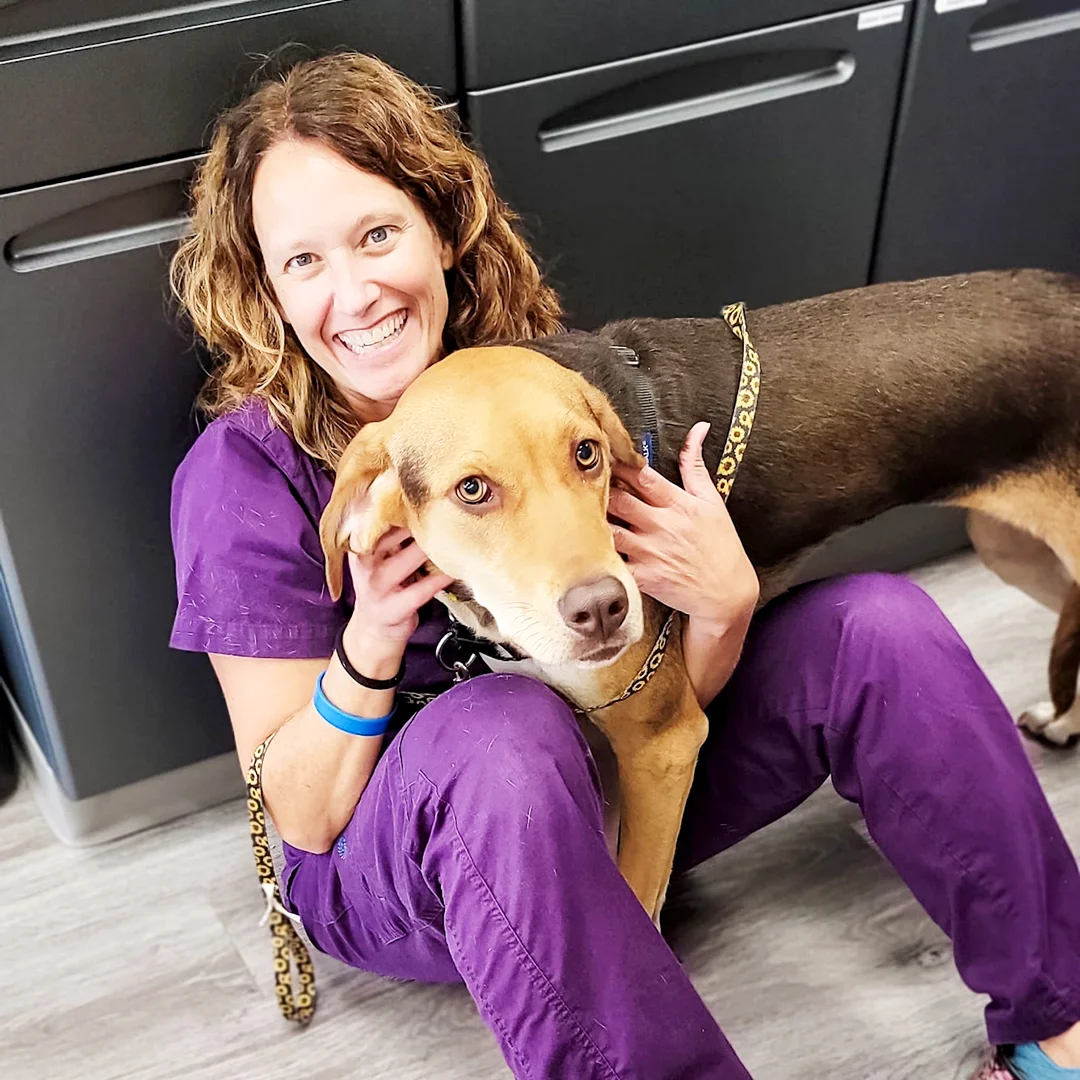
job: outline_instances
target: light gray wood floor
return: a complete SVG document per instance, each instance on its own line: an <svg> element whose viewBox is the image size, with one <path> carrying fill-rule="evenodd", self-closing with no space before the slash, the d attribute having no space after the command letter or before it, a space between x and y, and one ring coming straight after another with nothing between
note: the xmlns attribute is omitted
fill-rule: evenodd
<svg viewBox="0 0 1080 1080"><path fill-rule="evenodd" d="M0 812L0 921L3 991L0 995L0 1079L5 1080L241 1080L258 1077L268 1080L486 1080L510 1075L466 994L461 988L390 983L319 958L320 1011L310 1031L295 1031L280 1020L271 997L268 935L257 926L260 910L242 804L230 804L107 846L73 851L52 840L24 787ZM690 975L757 1080L916 1080L966 1077L982 1044L981 1000L964 988L952 968L948 945L889 867L859 835L853 810L828 788L791 815L695 874L677 944ZM1045 696L1045 659L1054 616L994 579L967 554L915 574L942 604L1015 712ZM1031 745L1028 750L1074 847L1080 843L1080 760Z"/></svg>

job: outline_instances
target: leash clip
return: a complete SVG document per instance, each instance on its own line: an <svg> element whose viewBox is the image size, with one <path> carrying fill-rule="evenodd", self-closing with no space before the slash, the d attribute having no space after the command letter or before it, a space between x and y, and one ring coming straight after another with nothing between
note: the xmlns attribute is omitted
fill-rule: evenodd
<svg viewBox="0 0 1080 1080"><path fill-rule="evenodd" d="M453 680L455 684L465 681L472 676L470 668L480 658L475 651L471 652L464 661L459 657L447 656L447 649L451 647L460 650L462 643L458 638L453 628L445 632L436 646L435 652L436 658L442 667L453 674Z"/></svg>
<svg viewBox="0 0 1080 1080"><path fill-rule="evenodd" d="M276 882L266 882L261 884L266 906L258 925L261 927L267 925L272 914L276 912L284 916L296 925L301 925L300 916L285 908L282 902L277 899L278 892Z"/></svg>

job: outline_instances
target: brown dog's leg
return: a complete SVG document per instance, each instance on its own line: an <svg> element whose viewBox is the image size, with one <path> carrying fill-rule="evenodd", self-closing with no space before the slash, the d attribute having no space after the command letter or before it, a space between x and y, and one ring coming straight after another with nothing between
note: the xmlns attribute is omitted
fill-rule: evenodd
<svg viewBox="0 0 1080 1080"><path fill-rule="evenodd" d="M618 763L621 804L618 868L655 924L658 920L672 870L675 848L700 749L708 730L708 722L687 683L682 699L675 709L667 708L666 723L658 724L655 713L642 711L639 701L633 713L624 706L603 725Z"/></svg>
<svg viewBox="0 0 1080 1080"><path fill-rule="evenodd" d="M968 531L981 557L1004 579L1060 612L1049 663L1051 699L1022 713L1019 725L1047 742L1060 746L1070 745L1080 734L1080 703L1077 699L1077 679L1080 666L1080 589L1074 581L1080 562L1080 490L1074 468L1061 465L1044 470L1000 477L987 486L950 501L970 509Z"/></svg>
<svg viewBox="0 0 1080 1080"><path fill-rule="evenodd" d="M1051 701L1059 715L1068 712L1076 702L1078 673L1080 673L1080 587L1074 584L1067 595L1055 633L1052 645L1049 668Z"/></svg>
<svg viewBox="0 0 1080 1080"><path fill-rule="evenodd" d="M1080 587L1074 584L1070 588L1061 611L1052 644L1049 665L1050 703L1037 706L1023 714L1020 719L1021 725L1047 741L1060 746L1072 745L1080 735L1080 703L1077 699L1077 681L1080 674Z"/></svg>
<svg viewBox="0 0 1080 1080"><path fill-rule="evenodd" d="M1048 545L1029 532L989 514L972 509L967 516L967 532L980 559L1006 583L1020 589L1040 603L1056 612L1060 612L1073 581L1062 562Z"/></svg>

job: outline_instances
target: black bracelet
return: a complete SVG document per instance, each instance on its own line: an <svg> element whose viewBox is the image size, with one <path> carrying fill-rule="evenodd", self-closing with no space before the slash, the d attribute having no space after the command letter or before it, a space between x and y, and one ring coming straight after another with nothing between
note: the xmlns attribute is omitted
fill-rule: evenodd
<svg viewBox="0 0 1080 1080"><path fill-rule="evenodd" d="M344 626L337 635L334 652L343 668L353 681L365 688L378 691L390 690L396 688L404 678L406 667L404 657L397 673L393 678L381 680L370 678L356 670L346 656L344 648Z"/></svg>

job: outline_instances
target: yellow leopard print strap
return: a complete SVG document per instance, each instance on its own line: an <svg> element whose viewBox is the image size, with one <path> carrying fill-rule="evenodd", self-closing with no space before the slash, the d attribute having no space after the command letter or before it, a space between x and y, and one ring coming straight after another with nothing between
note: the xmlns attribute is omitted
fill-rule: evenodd
<svg viewBox="0 0 1080 1080"><path fill-rule="evenodd" d="M269 924L272 935L276 995L279 1007L285 1019L306 1025L315 1014L316 992L314 972L307 947L299 935L291 915L284 906L274 869L266 827L266 816L262 793L262 771L265 752L272 739L272 735L256 748L247 774L248 806L251 837L257 872L267 905L263 921ZM294 995L290 961L296 970L298 990Z"/></svg>
<svg viewBox="0 0 1080 1080"><path fill-rule="evenodd" d="M652 650L628 687L623 693L602 705L586 710L591 713L602 710L627 699L642 689L651 680L665 658L667 646L677 612L671 611L662 626Z"/></svg>
<svg viewBox="0 0 1080 1080"><path fill-rule="evenodd" d="M742 461L756 413L760 387L760 359L748 333L745 316L745 305L740 302L726 306L722 310L722 316L734 334L743 344L743 353L740 380L730 426L725 445L717 470L716 488L726 501L730 494L738 468Z"/></svg>

